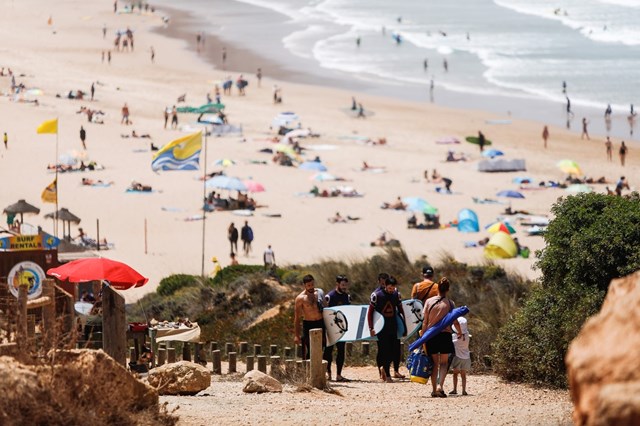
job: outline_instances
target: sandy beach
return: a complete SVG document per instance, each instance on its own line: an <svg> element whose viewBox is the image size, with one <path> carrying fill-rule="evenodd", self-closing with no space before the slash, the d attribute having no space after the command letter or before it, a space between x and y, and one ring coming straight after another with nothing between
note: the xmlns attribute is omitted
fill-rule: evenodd
<svg viewBox="0 0 640 426"><path fill-rule="evenodd" d="M202 220L188 220L202 214L202 171L154 173L151 169L150 138L121 138L134 130L139 134L149 134L158 147L187 133L163 128L163 111L185 93L188 106L204 105L206 93L230 74L235 81L240 70L249 81L246 96L222 96L229 122L243 127L243 135L207 138L207 173L223 169L212 165L216 159L232 158L237 164L224 169L226 174L263 183L267 191L253 195L260 206L250 218L223 211L206 214L205 271L212 270L211 256L217 256L223 266L229 264L229 245L225 231L232 221L239 227L247 220L254 230L253 254L238 257L241 263L261 264L263 250L271 243L279 264L306 263L328 258L346 260L372 256L381 249L369 245L384 231L400 242L412 259L425 255L434 260L447 252L462 262L485 263L482 248L464 248L464 242L483 239L488 233L464 234L453 228L434 230L406 229L409 213L380 209L382 203L409 196L422 197L439 209L441 224L455 220L460 209L471 208L479 215L481 227L494 221L510 201L496 197L497 191L519 188L511 179L526 175L535 181L562 180L566 177L555 165L561 159L577 160L586 176L607 178L611 189L622 174L628 176L632 188L637 187L639 153L632 145L624 168L616 155L620 141L614 139L614 162L606 162L604 139L595 135L588 141L561 128L550 128L549 149L542 148L542 123L513 120L509 125L489 125L485 121L500 118L487 112L454 110L432 105L287 82L285 69L275 81L266 74L259 89L254 74L257 62L248 58L244 68L241 50L228 46L235 72L216 69L206 58L194 53L195 36L180 31L187 40L160 35L165 12L113 14L112 5L72 0L53 6L49 2L30 0L21 2L1 1L0 35L4 41L0 66L13 69L17 83L44 93L36 96L39 104L12 101L10 77L0 77L1 132L8 132L8 149L0 148L0 165L4 184L0 196L1 207L23 198L42 209L38 216L25 216L25 222L53 234L52 221L42 217L55 207L40 200L41 191L55 178L46 166L55 162L56 135L36 135L36 127L45 120L59 118L59 154L71 153L104 166L103 170L59 174L59 204L83 219L80 225L89 236L96 238L96 220L100 221L100 236L114 245L104 256L127 262L151 280L144 288L123 292L129 302L155 289L160 279L172 273L201 273ZM321 191L337 184L349 185L365 196L326 198L306 196L313 185L312 172L272 164L271 156L258 151L273 147L271 120L282 111L294 111L301 119L302 126L320 134L318 138L299 139L309 160L318 155L331 173L349 181L317 183ZM475 169L482 158L477 146L464 142L464 138L480 131L511 159L526 159L527 172L482 174ZM546 216L557 198L569 194L561 188L522 191L527 198L511 200L512 208ZM111 64L101 61L101 54L113 48L115 30L133 29L136 49L132 52L112 52ZM439 194L423 177L424 169L434 170L453 181L453 194ZM498 261L506 268L534 278L533 257ZM360 120L345 113L353 95L376 115ZM543 247L542 237L527 237L523 227L516 226L521 244L535 250ZM82 106L105 112L104 124L88 123L85 115L77 113ZM70 89L88 92L93 81L96 89L94 101L66 99ZM132 179L154 187L151 193L126 193ZM453 163L444 161L449 148L466 155L470 161ZM338 212L360 220L333 224L326 220ZM121 125L120 109L127 102L133 125ZM107 187L82 186L82 177L114 183ZM282 87L283 104L272 104L272 85ZM385 168L385 174L360 170L363 162ZM498 199L506 204L474 204L472 197ZM438 145L437 140L454 136L463 142L457 145ZM87 150L84 154L78 132L82 125L87 131ZM386 145L363 144L361 138L386 138ZM180 125L196 121L196 115L180 114ZM605 192L605 184L592 186L595 191ZM151 63L151 46L156 51L155 63ZM212 50L219 44L206 39ZM168 24L179 26L177 16ZM401 283L401 290L408 291L408 283ZM77 236L78 227L73 225L72 236ZM148 235L145 245L145 222Z"/></svg>

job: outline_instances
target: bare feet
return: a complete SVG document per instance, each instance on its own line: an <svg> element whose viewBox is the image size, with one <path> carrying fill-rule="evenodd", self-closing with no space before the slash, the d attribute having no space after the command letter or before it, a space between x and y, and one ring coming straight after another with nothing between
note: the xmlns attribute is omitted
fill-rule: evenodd
<svg viewBox="0 0 640 426"><path fill-rule="evenodd" d="M393 377L397 379L404 379L405 377L406 376L401 374L397 371L396 370Z"/></svg>
<svg viewBox="0 0 640 426"><path fill-rule="evenodd" d="M389 378L388 378L384 369L380 369L380 377L382 381L387 382Z"/></svg>

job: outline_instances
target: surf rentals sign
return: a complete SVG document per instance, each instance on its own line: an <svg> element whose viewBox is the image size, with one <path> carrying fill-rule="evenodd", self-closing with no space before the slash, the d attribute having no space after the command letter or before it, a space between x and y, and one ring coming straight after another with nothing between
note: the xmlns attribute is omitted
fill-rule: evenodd
<svg viewBox="0 0 640 426"><path fill-rule="evenodd" d="M0 240L0 250L11 251L42 250L48 250L56 248L61 241L57 238L48 234L41 235L20 235L2 238Z"/></svg>

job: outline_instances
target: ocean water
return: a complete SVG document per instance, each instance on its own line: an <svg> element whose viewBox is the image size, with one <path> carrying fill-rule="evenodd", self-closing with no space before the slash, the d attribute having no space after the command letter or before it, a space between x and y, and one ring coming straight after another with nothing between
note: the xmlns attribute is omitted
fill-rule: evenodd
<svg viewBox="0 0 640 426"><path fill-rule="evenodd" d="M274 55L292 68L304 68L317 76L326 75L352 79L362 85L394 87L422 95L426 100L432 82L437 90L445 89L463 100L465 95L496 96L515 100L549 101L558 104L557 112L562 112L568 95L574 108L582 108L594 115L603 113L608 103L625 124L630 105L640 101L640 0L268 0L159 0L163 4L191 11L207 23L203 29L261 53L273 49L281 49L283 53ZM277 17L271 31L258 13L249 13L249 7L256 11L261 8ZM566 95L562 89L563 81L567 86ZM243 4L241 10L230 6Z"/></svg>

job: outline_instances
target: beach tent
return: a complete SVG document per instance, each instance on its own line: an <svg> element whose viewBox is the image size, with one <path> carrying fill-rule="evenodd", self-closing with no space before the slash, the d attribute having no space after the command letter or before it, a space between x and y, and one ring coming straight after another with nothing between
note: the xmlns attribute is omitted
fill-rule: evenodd
<svg viewBox="0 0 640 426"><path fill-rule="evenodd" d="M487 157L492 159L499 156L504 156L504 152L496 149L489 149L482 152L482 156Z"/></svg>
<svg viewBox="0 0 640 426"><path fill-rule="evenodd" d="M485 257L489 259L502 259L517 257L517 248L515 243L510 235L504 232L497 232L491 237L484 250Z"/></svg>
<svg viewBox="0 0 640 426"><path fill-rule="evenodd" d="M473 211L469 209L462 209L458 214L458 231L468 233L479 232L480 228L477 214Z"/></svg>

